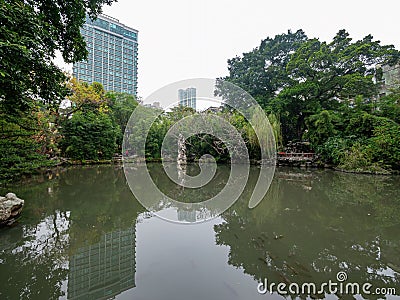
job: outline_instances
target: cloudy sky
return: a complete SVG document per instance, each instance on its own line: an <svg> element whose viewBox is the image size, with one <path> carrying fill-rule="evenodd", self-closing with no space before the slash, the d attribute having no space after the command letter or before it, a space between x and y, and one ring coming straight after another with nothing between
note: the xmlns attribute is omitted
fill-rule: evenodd
<svg viewBox="0 0 400 300"><path fill-rule="evenodd" d="M118 19L125 24L139 30L139 68L138 81L139 95L145 99L154 91L172 82L192 78L215 78L227 75L227 59L251 50L259 45L262 39L292 30L303 29L309 37L315 37L325 41L330 41L338 30L346 29L355 40L370 33L384 44L392 44L400 50L400 0L371 1L345 0L328 1L320 0L283 0L279 1L259 0L236 1L232 0L185 0L153 1L120 0L110 6L105 6L103 12Z"/></svg>

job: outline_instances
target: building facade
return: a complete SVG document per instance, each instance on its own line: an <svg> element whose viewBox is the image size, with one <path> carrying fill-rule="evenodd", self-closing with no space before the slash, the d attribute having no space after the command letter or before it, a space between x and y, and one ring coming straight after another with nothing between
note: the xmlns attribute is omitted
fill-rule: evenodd
<svg viewBox="0 0 400 300"><path fill-rule="evenodd" d="M390 94L391 90L400 87L400 65L398 64L393 66L385 65L381 67L382 77L380 83L379 96L384 96Z"/></svg>
<svg viewBox="0 0 400 300"><path fill-rule="evenodd" d="M104 15L99 15L97 19L93 21L86 17L86 22L80 30L87 44L88 56L87 60L73 64L73 76L82 81L90 83L97 82L102 83L106 91L112 91L128 93L137 96L137 72L138 50L138 31L122 24L117 19Z"/></svg>
<svg viewBox="0 0 400 300"><path fill-rule="evenodd" d="M135 287L136 257L136 227L134 226L124 230L120 230L104 234L99 242L92 245L88 245L77 250L75 254L70 257L69 265L68 284L68 299L110 299L124 291Z"/></svg>
<svg viewBox="0 0 400 300"><path fill-rule="evenodd" d="M196 109L196 88L190 87L191 88L183 89L179 89L178 92L179 105L182 106L190 107L194 109Z"/></svg>

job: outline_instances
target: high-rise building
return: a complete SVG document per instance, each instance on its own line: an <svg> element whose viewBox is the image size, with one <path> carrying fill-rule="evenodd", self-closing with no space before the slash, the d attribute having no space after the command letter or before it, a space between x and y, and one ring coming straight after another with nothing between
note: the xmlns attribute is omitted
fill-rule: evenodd
<svg viewBox="0 0 400 300"><path fill-rule="evenodd" d="M179 89L178 92L179 105L181 106L185 106L190 107L194 109L196 109L196 88L190 87L191 88L183 89Z"/></svg>
<svg viewBox="0 0 400 300"><path fill-rule="evenodd" d="M98 82L102 83L106 91L110 91L123 92L137 96L137 71L138 49L138 31L120 23L117 19L104 15L99 15L97 19L93 21L87 16L86 21L81 30L81 32L87 44L88 56L87 60L75 63L73 67L73 75L78 79L89 83Z"/></svg>
<svg viewBox="0 0 400 300"><path fill-rule="evenodd" d="M382 77L380 84L379 95L380 96L384 96L390 94L392 89L394 89L400 87L400 65L398 64L393 66L385 65L381 67Z"/></svg>

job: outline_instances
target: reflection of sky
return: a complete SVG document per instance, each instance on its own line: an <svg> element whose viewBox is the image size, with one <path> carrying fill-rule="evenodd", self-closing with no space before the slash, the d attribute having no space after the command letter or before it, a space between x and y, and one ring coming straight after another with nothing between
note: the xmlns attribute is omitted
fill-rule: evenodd
<svg viewBox="0 0 400 300"><path fill-rule="evenodd" d="M312 270L313 278L334 278L336 273L329 275L329 270L337 268L348 271L349 282L361 282L359 278L371 280L374 286L398 287L399 277L398 242L398 222L386 227L381 225L383 217L372 218L388 212L370 208L370 204L348 204L359 190L368 202L371 198L380 210L384 201L398 203L398 177L379 177L323 171L296 171L292 169L280 169L266 199L255 210L248 210L246 198L241 205L234 206L223 216L210 221L194 225L183 225L166 222L145 211L138 216L134 233L136 240L134 248L136 258L135 273L130 273L128 277L135 280L136 287L131 287L114 298L119 299L285 299L276 295L258 295L256 276L276 277L276 271L283 272L284 261L296 268L295 260ZM31 212L42 209L40 201L32 201L26 211L21 223L0 233L0 278L0 298L19 298L10 296L12 292L32 293L30 298L47 299L52 297L39 297L39 292L59 292L53 281L66 293L64 298L68 297L68 273L72 268L68 257L78 234L83 235L88 233L85 229L79 230L75 219L71 220L75 212L51 210L50 215L41 217ZM67 195L74 189L73 198L77 198L75 189L83 188L92 192L99 188L82 183L73 185L61 186L59 192L53 192L54 198ZM129 218L120 224L134 224L138 212L143 210L133 210L123 215L120 210L110 213L111 218ZM265 247L258 248L251 242L265 232L269 239L265 239ZM99 224L97 218L87 218L85 213L82 222L90 228ZM128 210L134 202L117 201L110 205ZM106 181L111 183L106 189L127 190L123 185L114 185L113 174ZM269 267L260 261L265 250L270 254L271 261ZM77 210L83 208L66 198L57 205L72 205ZM381 181L385 194L372 193ZM181 212L181 217L187 221L191 220L191 211ZM106 224L99 232L99 238L111 229ZM294 283L309 278L292 274ZM129 194L119 194L112 199L127 200ZM175 217L180 211L167 207ZM393 204L390 208L390 214L399 206ZM312 190L304 190L304 184L312 186ZM225 224L220 232L215 224ZM326 299L338 299L335 295L327 295ZM105 205L93 206L94 212ZM399 299L399 296L387 296L387 299ZM278 234L284 235L281 239L273 239ZM95 201L102 199L95 193ZM113 231L121 231L117 224ZM355 299L362 299L361 295L355 295ZM60 232L57 238L56 229Z"/></svg>
<svg viewBox="0 0 400 300"><path fill-rule="evenodd" d="M39 222L36 226L33 227L23 226L23 237L24 243L11 251L13 255L23 253L27 263L37 263L51 258L52 269L54 270L58 269L69 270L68 247L70 242L69 229L71 224L70 219L71 212L69 211L64 212L56 211L53 215L49 215ZM67 278L63 279L60 278L61 291L65 294L67 293Z"/></svg>
<svg viewBox="0 0 400 300"><path fill-rule="evenodd" d="M368 273L372 274L376 274L382 276L394 278L396 278L397 272L396 272L389 267L385 268L380 268L379 270L375 270L369 267L367 267Z"/></svg>
<svg viewBox="0 0 400 300"><path fill-rule="evenodd" d="M29 251L32 259L37 258L45 253L54 251L54 249L60 249L60 253L62 253L62 248L66 247L69 243L69 236L68 232L70 225L70 211L64 212L56 211L54 215L48 216L32 228L24 227L24 237L25 241L23 245L19 246L12 251L13 255L25 251ZM61 265L57 267L62 267ZM58 235L55 233L58 232Z"/></svg>
<svg viewBox="0 0 400 300"><path fill-rule="evenodd" d="M136 287L119 295L118 299L189 299L193 300L216 299L265 299L265 295L258 295L257 290L257 284L251 276L243 273L242 268L236 268L228 264L229 247L216 245L215 240L214 225L222 222L221 218L194 225L185 225L168 222L155 217L150 218L138 217L142 221L137 224L136 243ZM278 295L268 299L282 299Z"/></svg>

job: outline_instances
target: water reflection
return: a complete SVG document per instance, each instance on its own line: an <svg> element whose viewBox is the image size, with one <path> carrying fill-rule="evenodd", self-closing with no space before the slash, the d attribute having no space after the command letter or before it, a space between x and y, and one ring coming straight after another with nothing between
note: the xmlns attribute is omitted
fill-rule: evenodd
<svg viewBox="0 0 400 300"><path fill-rule="evenodd" d="M399 181L397 177L381 177L361 175L353 175L323 171L307 172L279 169L270 190L260 206L253 210L247 209L245 200L238 202L222 216L225 222L214 226L216 234L216 244L230 247L228 264L241 268L259 282L267 277L269 282L299 283L312 282L318 285L336 279L337 272L346 271L350 282L371 283L375 287L396 287L399 294L400 272L400 257L399 217L400 198L398 194Z"/></svg>
<svg viewBox="0 0 400 300"><path fill-rule="evenodd" d="M22 219L16 227L3 229L0 233L0 280L1 284L0 295L2 299L17 299L21 298L36 299L54 299L67 297L69 299L94 299L111 297L135 286L135 228L138 215L144 210L131 195L125 183L125 179L121 170L108 167L90 167L86 168L67 169L54 180L40 180L37 184L13 187L22 198L27 199Z"/></svg>
<svg viewBox="0 0 400 300"><path fill-rule="evenodd" d="M235 175L231 175L232 169L230 166L218 166L212 180L204 186L197 188L186 188L173 182L166 174L160 164L146 164L124 163L124 169L130 188L143 205L156 215L164 219L172 221L182 221L190 223L200 222L212 219L230 206L241 193L242 188L245 184L248 171L248 166L244 164L235 166ZM167 172L177 173L177 164L166 164L166 168L171 170ZM192 174L197 165L187 165L186 170L187 174Z"/></svg>
<svg viewBox="0 0 400 300"><path fill-rule="evenodd" d="M63 282L68 273L68 255L67 251L69 243L68 232L70 224L69 212L54 211L54 213L45 217L37 224L32 223L22 227L18 226L1 232L0 255L1 262L0 265L0 298L5 299L47 299L56 298L65 295L65 289L62 288Z"/></svg>
<svg viewBox="0 0 400 300"><path fill-rule="evenodd" d="M258 295L257 286L266 276L269 282L321 283L336 278L337 271L346 271L349 282L370 282L375 287L396 287L397 296L400 292L400 212L399 177L366 176L325 171L310 172L290 169L278 169L265 199L254 209L248 209L248 200L258 177L258 168L251 168L250 178L242 197L220 217L212 221L192 226L186 226L163 221L146 212L130 192L121 169L108 166L67 169L50 180L44 179L28 184L10 187L21 198L27 200L22 217L16 226L0 230L0 299L68 299L128 298L155 299L248 299L282 298L277 295ZM180 195L183 202L188 196L191 202L199 202L220 190L229 174L227 166L218 168L215 177L206 190L180 190L164 175L161 165L153 164L149 170L160 188L173 196ZM190 223L198 219L198 212L189 208L171 209L177 219ZM172 208L161 199L154 203L154 209L166 211ZM304 298L304 294L291 297ZM2 189L1 195L9 190ZM370 299L380 298L369 295Z"/></svg>
<svg viewBox="0 0 400 300"><path fill-rule="evenodd" d="M128 289L135 287L135 227L131 227L125 230L110 232L103 235L100 242L80 248L75 254L70 257L69 262L68 287L68 299L98 299L112 297Z"/></svg>

